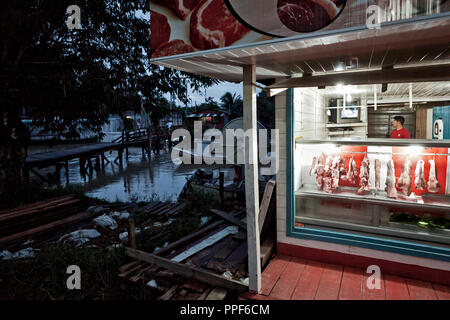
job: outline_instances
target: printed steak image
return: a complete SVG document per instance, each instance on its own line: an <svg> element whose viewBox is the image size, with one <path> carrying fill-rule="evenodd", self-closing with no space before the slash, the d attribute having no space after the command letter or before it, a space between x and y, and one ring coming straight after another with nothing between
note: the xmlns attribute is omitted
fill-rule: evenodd
<svg viewBox="0 0 450 320"><path fill-rule="evenodd" d="M178 39L176 39L169 42L167 42L158 47L152 54L152 58L156 58L161 57L173 55L186 53L195 51L194 50L194 49L191 45L187 44L182 40Z"/></svg>
<svg viewBox="0 0 450 320"><path fill-rule="evenodd" d="M190 25L190 40L193 46L198 49L209 49L225 47L241 39L250 30L241 24L230 12L227 8L223 0L204 0L201 4L196 7L191 16Z"/></svg>
<svg viewBox="0 0 450 320"><path fill-rule="evenodd" d="M151 11L151 18L150 16L151 22L151 48L152 52L156 51L161 44L168 42L170 38L171 29L167 18L163 15L153 11Z"/></svg>
<svg viewBox="0 0 450 320"><path fill-rule="evenodd" d="M331 0L279 0L277 10L280 21L288 28L297 32L309 32L317 30L329 24L338 14L339 10Z"/></svg>
<svg viewBox="0 0 450 320"><path fill-rule="evenodd" d="M195 7L195 6L201 2L201 0L154 0L155 3L163 5L171 9L180 19L185 20L186 18L189 14Z"/></svg>

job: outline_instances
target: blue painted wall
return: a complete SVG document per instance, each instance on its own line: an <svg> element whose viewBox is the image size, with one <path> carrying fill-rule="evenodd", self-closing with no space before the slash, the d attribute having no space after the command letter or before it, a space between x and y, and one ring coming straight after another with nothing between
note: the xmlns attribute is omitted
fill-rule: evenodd
<svg viewBox="0 0 450 320"><path fill-rule="evenodd" d="M434 107L433 110L433 123L434 125L434 121L440 118L442 118L444 122L444 139L450 139L450 106L445 106L441 107Z"/></svg>

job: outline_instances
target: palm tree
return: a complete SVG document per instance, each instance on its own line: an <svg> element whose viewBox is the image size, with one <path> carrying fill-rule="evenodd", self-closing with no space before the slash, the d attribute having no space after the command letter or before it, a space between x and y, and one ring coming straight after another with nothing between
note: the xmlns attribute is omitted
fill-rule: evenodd
<svg viewBox="0 0 450 320"><path fill-rule="evenodd" d="M227 92L220 98L221 104L221 108L229 114L231 120L232 119L241 116L242 116L242 100L240 96L235 93L233 95L231 92Z"/></svg>

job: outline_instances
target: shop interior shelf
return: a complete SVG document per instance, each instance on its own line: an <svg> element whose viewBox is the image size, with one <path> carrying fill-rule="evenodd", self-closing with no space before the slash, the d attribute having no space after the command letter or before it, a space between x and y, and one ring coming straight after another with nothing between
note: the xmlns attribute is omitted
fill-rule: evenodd
<svg viewBox="0 0 450 320"><path fill-rule="evenodd" d="M450 197L441 195L425 195L422 197L418 197L414 200L401 196L395 199L386 197L386 192L378 190L375 194L371 192L362 195L358 195L355 190L340 188L333 193L328 193L309 187L303 187L296 191L296 197L303 197L318 198L326 200L336 200L346 202L354 202L392 207L397 207L425 211L429 210L433 212L437 212L444 213L446 218L450 219Z"/></svg>

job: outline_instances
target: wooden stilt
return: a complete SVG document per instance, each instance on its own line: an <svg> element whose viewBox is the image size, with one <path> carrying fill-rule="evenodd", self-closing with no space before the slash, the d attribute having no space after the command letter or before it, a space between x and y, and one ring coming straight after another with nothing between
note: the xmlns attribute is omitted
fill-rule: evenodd
<svg viewBox="0 0 450 320"><path fill-rule="evenodd" d="M83 158L79 158L80 174L83 176L85 176L86 172L85 168L86 166L86 162L85 158L81 157Z"/></svg>
<svg viewBox="0 0 450 320"><path fill-rule="evenodd" d="M135 222L133 217L131 215L128 219L128 229L129 245L131 248L136 249L136 245L135 228Z"/></svg>
<svg viewBox="0 0 450 320"><path fill-rule="evenodd" d="M259 216L259 197L258 174L258 159L257 136L257 116L256 89L255 85L256 81L256 69L255 65L247 65L243 67L243 105L244 127L244 131L251 130L251 136L250 143L247 150L248 157L245 161L245 191L246 201L247 223L248 255L249 288L251 292L260 293L261 289L261 270L260 247Z"/></svg>
<svg viewBox="0 0 450 320"><path fill-rule="evenodd" d="M65 163L65 170L66 184L69 185L69 169L68 160L66 160Z"/></svg>

